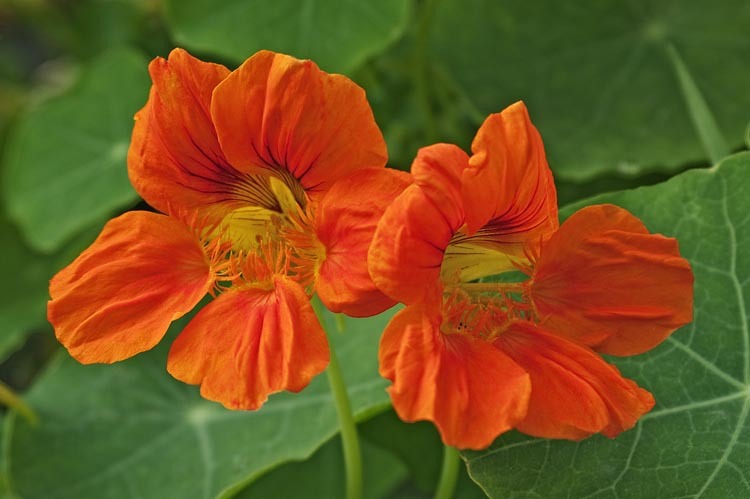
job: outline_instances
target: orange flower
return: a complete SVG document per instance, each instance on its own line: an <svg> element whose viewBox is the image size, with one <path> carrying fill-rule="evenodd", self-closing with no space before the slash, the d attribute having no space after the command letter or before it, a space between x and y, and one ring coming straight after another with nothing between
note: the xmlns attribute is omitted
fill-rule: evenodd
<svg viewBox="0 0 750 499"><path fill-rule="evenodd" d="M109 222L93 245L51 280L48 316L60 340L81 363L116 362L151 348L162 339L170 323L192 309L209 292L219 296L196 315L172 346L167 363L170 374L188 383L201 384L201 394L230 408L257 409L270 394L281 390L299 391L328 365L328 342L308 299L315 292L331 310L357 316L377 314L395 303L376 288L369 275L365 258L376 224L386 206L408 183L408 175L385 169L386 149L362 89L345 77L321 72L314 63L266 51L257 53L233 72L219 65L201 62L178 48L165 60L157 57L149 68L154 83L147 104L137 115L127 162L131 181L144 200L165 214L132 211Z"/></svg>
<svg viewBox="0 0 750 499"><path fill-rule="evenodd" d="M471 158L453 145L439 144L420 150L412 166L413 183L397 197L379 222L369 254L370 274L385 293L408 305L389 322L380 343L380 373L393 382L389 389L395 409L404 421L431 420L436 424L446 444L462 448L485 448L501 433L512 428L540 437L578 439L600 432L611 437L631 426L654 405L651 394L621 376L616 368L606 363L596 352L627 356L649 350L692 317L692 275L688 263L679 256L676 240L649 233L638 219L618 207L607 205L584 208L558 227L555 189L539 135L529 119L525 106L519 102L485 120L473 142Z"/></svg>

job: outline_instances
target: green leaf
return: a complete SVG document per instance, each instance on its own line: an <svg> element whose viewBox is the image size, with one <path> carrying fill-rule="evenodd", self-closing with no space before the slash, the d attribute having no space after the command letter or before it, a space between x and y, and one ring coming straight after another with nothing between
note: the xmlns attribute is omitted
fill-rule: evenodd
<svg viewBox="0 0 750 499"><path fill-rule="evenodd" d="M340 439L334 438L317 451L314 455L305 461L288 463L264 475L249 487L234 497L237 499L278 498L313 499L345 499L345 468ZM387 452L376 446L363 442L362 447L364 473L364 499L378 499L388 497L390 492L406 477L406 471L400 461Z"/></svg>
<svg viewBox="0 0 750 499"><path fill-rule="evenodd" d="M337 432L338 420L325 375L320 375L300 394L276 394L257 412L230 411L200 398L197 388L181 384L166 374L166 343L162 347L118 364L82 366L63 353L40 378L25 398L41 419L34 428L17 418L12 418L11 431L5 435L11 484L15 492L26 499L118 499L125 495L169 499L228 497L271 468L290 460L305 459ZM341 363L355 415L358 420L364 420L388 406L386 382L378 376L377 350L380 333L391 316L392 312L368 319L345 319L346 333L330 333ZM328 313L326 323L328 331L336 331L333 317Z"/></svg>
<svg viewBox="0 0 750 499"><path fill-rule="evenodd" d="M524 100L545 141L550 163L558 176L581 181L611 171L634 174L660 169L673 171L686 163L703 161L706 157L682 91L690 90L691 101L695 101L694 91L701 93L731 148L740 146L750 107L750 37L746 36L750 22L750 10L744 0L730 0L708 7L700 0L623 2L619 0L572 2L470 0L465 2L438 1L431 32L433 57L461 86L482 117L499 111L516 100ZM685 68L675 68L667 49L671 44L681 57ZM685 69L695 85L687 89L680 86L681 69Z"/></svg>
<svg viewBox="0 0 750 499"><path fill-rule="evenodd" d="M22 345L30 329L43 321L45 316L45 305L48 295L47 286L52 271L49 259L30 250L23 244L14 227L0 215L0 240L4 241L0 249L0 273L4 284L0 290L0 362Z"/></svg>
<svg viewBox="0 0 750 499"><path fill-rule="evenodd" d="M380 0L376 2L357 2L342 0L279 0L272 2L257 0L227 0L219 3L209 0L167 0L167 24L178 43L191 50L208 52L240 62L259 50L266 49L287 53L296 57L312 59L328 72L347 72L357 67L368 57L382 50L401 35L408 19L410 3L402 0Z"/></svg>
<svg viewBox="0 0 750 499"><path fill-rule="evenodd" d="M654 350L641 356L614 361L626 375L654 393L658 405L644 417L635 428L612 440L597 436L579 443L529 438L513 432L500 438L486 451L464 453L472 476L492 497L513 498L531 497L648 498L707 497L711 498L750 497L750 287L750 220L750 152L731 156L713 169L691 170L662 184L597 197L584 204L615 203L638 215L651 230L679 238L681 252L691 263L695 276L695 320ZM564 211L568 215L583 204Z"/></svg>
<svg viewBox="0 0 750 499"><path fill-rule="evenodd" d="M0 363L18 349L33 330L42 326L46 327L46 305L49 295L48 289L49 281L55 272L67 264L84 248L93 241L100 228L101 223L90 227L55 254L49 255L40 254L26 246L15 228L6 218L0 211L0 239L4 243L0 247L0 275L5 286L0 287Z"/></svg>
<svg viewBox="0 0 750 499"><path fill-rule="evenodd" d="M39 251L50 252L58 248L72 236L115 211L134 202L138 197L127 179L126 156L133 124L133 115L146 101L149 84L146 61L142 55L131 50L122 49L109 52L86 67L77 85L64 95L47 101L25 113L9 137L5 159L3 187L9 215L19 226L28 242Z"/></svg>

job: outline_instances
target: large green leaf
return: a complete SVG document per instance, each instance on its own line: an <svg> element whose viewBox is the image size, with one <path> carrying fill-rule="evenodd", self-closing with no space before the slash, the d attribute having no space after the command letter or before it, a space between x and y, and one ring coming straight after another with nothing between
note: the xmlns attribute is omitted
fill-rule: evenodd
<svg viewBox="0 0 750 499"><path fill-rule="evenodd" d="M29 243L41 251L49 252L58 248L73 235L117 209L134 202L138 197L127 179L126 158L135 112L145 103L149 84L146 59L132 50L118 49L107 53L85 68L77 85L64 95L44 102L23 115L8 139L5 158L3 187L9 215L20 227Z"/></svg>
<svg viewBox="0 0 750 499"><path fill-rule="evenodd" d="M380 0L376 2L359 2L344 0L277 0L273 2L258 0L228 0L218 3L211 0L167 0L167 22L176 41L189 49L208 52L240 62L259 50L268 49L286 53L302 58L311 58L327 71L348 72L395 40L403 31L409 15L409 2L401 0Z"/></svg>
<svg viewBox="0 0 750 499"><path fill-rule="evenodd" d="M558 176L579 180L610 171L633 174L656 168L674 170L689 162L704 161L705 155L690 118L668 47L673 46L712 110L731 147L739 147L750 110L750 36L750 4L743 0L729 0L708 6L700 0L665 2L658 0L594 0L573 2L469 0L437 2L431 40L432 55L437 63L448 71L483 115L500 110L516 100L525 100L544 138L550 162Z"/></svg>
<svg viewBox="0 0 750 499"><path fill-rule="evenodd" d="M166 348L160 348L119 364L82 366L63 353L38 380L26 398L40 417L41 423L33 428L19 418L13 418L10 432L6 435L7 465L13 490L26 499L119 499L124 496L170 499L226 497L265 471L285 461L306 458L337 432L338 420L325 375L318 376L301 394L278 393L258 412L233 412L200 398L197 389L175 381L165 372ZM332 332L331 336L341 363L356 417L361 420L387 407L386 382L379 377L377 369L377 347L380 334L392 312L368 319L345 319L345 333ZM328 330L335 330L331 314L325 314Z"/></svg>
<svg viewBox="0 0 750 499"><path fill-rule="evenodd" d="M713 169L689 171L662 184L598 197L585 204L609 202L622 206L642 218L650 230L678 237L682 254L690 260L695 274L695 320L649 354L615 361L625 374L654 393L657 403L653 411L643 417L637 427L612 440L597 436L579 443L528 438L516 433L501 437L486 451L465 453L472 476L492 497L660 498L695 497L728 498L750 497L750 254L750 196L750 152L732 156Z"/></svg>

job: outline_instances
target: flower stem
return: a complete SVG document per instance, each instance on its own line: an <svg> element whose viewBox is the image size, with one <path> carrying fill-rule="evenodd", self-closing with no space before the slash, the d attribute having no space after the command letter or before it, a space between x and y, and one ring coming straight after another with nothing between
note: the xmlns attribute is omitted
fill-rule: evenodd
<svg viewBox="0 0 750 499"><path fill-rule="evenodd" d="M14 393L12 389L2 382L0 382L0 404L3 404L17 412L27 420L30 424L34 425L38 423L38 418L36 414L19 396Z"/></svg>
<svg viewBox="0 0 750 499"><path fill-rule="evenodd" d="M459 464L460 462L458 450L450 446L445 445L444 449L443 460L440 478L438 484L435 494L435 499L451 499L453 496L459 472Z"/></svg>
<svg viewBox="0 0 750 499"><path fill-rule="evenodd" d="M346 473L346 499L361 499L363 490L362 483L362 459L356 426L353 416L349 399L344 382L339 362L331 344L330 362L327 372L328 379L334 398L340 424Z"/></svg>
<svg viewBox="0 0 750 499"><path fill-rule="evenodd" d="M362 466L362 459L357 430L341 369L334 347L329 334L330 361L326 372L336 408L340 426L346 474L346 499L362 499L363 495ZM322 306L317 297L312 300L312 304L320 323L324 325ZM344 326L344 321L342 317L336 317L336 325L339 332L343 332Z"/></svg>

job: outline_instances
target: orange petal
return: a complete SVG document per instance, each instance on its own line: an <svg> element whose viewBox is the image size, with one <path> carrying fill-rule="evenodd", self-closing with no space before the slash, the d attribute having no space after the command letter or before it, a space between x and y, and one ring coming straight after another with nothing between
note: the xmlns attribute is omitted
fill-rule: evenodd
<svg viewBox="0 0 750 499"><path fill-rule="evenodd" d="M231 163L244 171L252 171L260 167L290 172L313 198L328 189L334 181L359 168L384 166L387 158L386 146L362 89L346 77L324 73L313 62L267 51L261 51L252 56L219 85L214 93L211 110L222 147Z"/></svg>
<svg viewBox="0 0 750 499"><path fill-rule="evenodd" d="M478 131L472 145L472 156L462 178L462 193L469 236L476 234L474 239L483 245L510 255L522 257L524 253L524 243L534 245L542 238L554 232L558 226L556 192L551 171L548 166L541 137L531 122L524 102L517 102L501 112L488 117Z"/></svg>
<svg viewBox="0 0 750 499"><path fill-rule="evenodd" d="M543 247L531 281L530 294L540 318L547 329L578 340L600 352L615 355L632 355L648 351L668 337L673 331L692 320L693 296L693 276L688 262L680 256L677 241L657 234L650 234L640 220L621 208L611 205L599 205L585 208L572 215Z"/></svg>
<svg viewBox="0 0 750 499"><path fill-rule="evenodd" d="M187 383L201 385L201 396L219 402L228 408L255 410L262 406L270 394L285 390L298 392L308 385L312 378L324 370L330 360L326 336L303 289L296 283L281 277L275 277L272 289L251 288L230 290L202 309L192 320L171 346L168 361L168 371L176 378Z"/></svg>
<svg viewBox="0 0 750 499"><path fill-rule="evenodd" d="M440 312L428 312L423 305L410 306L396 314L386 328L380 343L380 374L393 382L389 390L394 407L400 418L406 421L429 420L435 423L445 444L460 448L482 449L486 447L500 434L510 429L525 416L530 390L529 377L516 363L490 343L465 335L445 335L440 332Z"/></svg>
<svg viewBox="0 0 750 499"><path fill-rule="evenodd" d="M108 222L95 242L72 263L52 278L50 285L51 300L48 304L48 317L58 339L76 359L83 363L112 363L150 349L160 341L172 321L182 316L194 307L211 287L213 280L209 262L203 252L201 243L188 228L170 217L148 212L130 212Z"/></svg>
<svg viewBox="0 0 750 499"><path fill-rule="evenodd" d="M326 257L320 266L315 287L320 298L329 310L359 317L375 315L394 305L394 301L383 294L375 285L370 276L367 265L367 254L376 226L386 208L410 183L410 175L392 169L368 168L356 172L336 182L323 198L317 210L315 224L318 238L326 249Z"/></svg>
<svg viewBox="0 0 750 499"><path fill-rule="evenodd" d="M460 200L460 173L467 164L467 155L455 145L437 144L420 150L412 166L414 184L406 188L386 210L377 227L368 256L370 273L377 286L390 297L408 304L424 298L425 290L438 284L445 251L451 239L464 222L462 206Z"/></svg>
<svg viewBox="0 0 750 499"><path fill-rule="evenodd" d="M579 440L595 433L601 432L611 438L634 426L638 419L653 407L654 401L650 392L640 388L632 381L622 377L618 370L588 348L545 331L530 323L520 322L514 324L496 340L495 344L530 374L531 392L526 418L517 425L518 430L536 437Z"/></svg>
<svg viewBox="0 0 750 499"><path fill-rule="evenodd" d="M200 61L181 49L174 49L167 60L158 57L152 61L149 68L153 82L148 102L137 114L128 156L129 177L135 188L149 204L165 213L180 216L197 208L205 210L207 206L233 202L237 196L234 192L243 175L228 164L221 150L209 112L212 91L230 72L223 66Z"/></svg>

